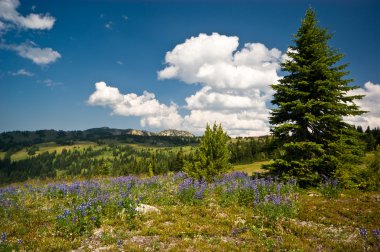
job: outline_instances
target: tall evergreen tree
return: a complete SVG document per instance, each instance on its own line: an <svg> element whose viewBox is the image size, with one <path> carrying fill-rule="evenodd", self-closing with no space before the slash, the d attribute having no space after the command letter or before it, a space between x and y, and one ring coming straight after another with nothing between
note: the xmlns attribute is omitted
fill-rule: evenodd
<svg viewBox="0 0 380 252"><path fill-rule="evenodd" d="M355 99L362 99L359 95L347 95L348 91L356 89L358 87L347 85L353 80L343 78L349 73L345 69L348 65L337 63L344 57L337 50L330 47L328 43L332 36L326 29L320 27L313 9L309 8L293 40L294 45L290 46L287 54L290 58L282 64L282 70L289 73L277 84L271 85L275 91L272 103L278 106L271 111L270 123L273 125L272 132L283 148L281 157L268 167L272 172L287 177L296 176L302 185L309 185L318 182L322 175L333 176L337 174L338 170L346 169L347 164L354 161L360 153L356 129L343 121L343 116L355 116L363 113L354 102Z"/></svg>
<svg viewBox="0 0 380 252"><path fill-rule="evenodd" d="M184 171L190 176L196 179L201 179L203 178L209 181L215 176L224 173L229 170L230 166L229 162L230 154L227 144L228 138L227 134L223 131L222 126L214 123L212 128L207 124L205 133L202 138L199 146L196 152L193 162L185 161Z"/></svg>

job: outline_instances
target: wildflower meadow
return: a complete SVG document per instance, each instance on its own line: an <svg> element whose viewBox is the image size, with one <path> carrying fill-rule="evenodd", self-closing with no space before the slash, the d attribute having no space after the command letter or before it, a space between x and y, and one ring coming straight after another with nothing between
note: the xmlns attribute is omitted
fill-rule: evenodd
<svg viewBox="0 0 380 252"><path fill-rule="evenodd" d="M351 199L352 195L345 196L340 200L325 193L323 185L313 203L306 191L298 187L296 180L282 181L270 177L262 178L241 172L234 172L216 177L211 182L199 181L189 177L183 172L179 172L146 178L131 176L72 181L53 181L49 182L33 181L22 184L14 184L0 189L0 251L61 251L76 250L80 251L102 248L107 251L156 250L179 251L183 249L208 250L216 249L241 250L266 250L300 248L308 250L318 242L324 243L332 249L353 247L358 249L375 250L379 248L379 221L375 220L378 215L378 203L369 201L365 203L372 212L364 214L356 218L357 223L344 223L340 216L333 216L335 209L353 207L343 202ZM142 213L136 210L141 203L158 208L160 212ZM331 208L320 209L318 204L329 200ZM315 233L314 240L310 240L310 232Z"/></svg>

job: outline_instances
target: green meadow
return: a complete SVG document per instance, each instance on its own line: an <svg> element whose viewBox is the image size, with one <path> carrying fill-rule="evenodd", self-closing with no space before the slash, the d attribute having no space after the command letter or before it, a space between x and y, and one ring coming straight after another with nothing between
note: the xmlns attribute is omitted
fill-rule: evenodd
<svg viewBox="0 0 380 252"><path fill-rule="evenodd" d="M212 183L196 182L188 178L182 173L173 173L163 176L140 178L135 176L121 177L113 177L73 180L31 180L24 183L17 183L5 186L0 189L0 219L1 251L95 251L205 251L377 251L380 245L380 240L376 233L380 225L379 212L380 196L379 192L366 192L343 190L335 197L330 197L319 189L300 189L296 184L271 181L264 179L253 179L240 172L222 177ZM155 207L156 211L141 213L134 210L140 204L145 204ZM246 167L251 171L259 171L251 166ZM247 182L253 183L253 187L247 186ZM278 198L271 200L274 194Z"/></svg>

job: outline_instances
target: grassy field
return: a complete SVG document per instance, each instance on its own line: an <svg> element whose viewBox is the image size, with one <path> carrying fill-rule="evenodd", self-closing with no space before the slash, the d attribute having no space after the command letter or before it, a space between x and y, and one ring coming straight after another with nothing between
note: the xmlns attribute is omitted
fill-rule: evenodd
<svg viewBox="0 0 380 252"><path fill-rule="evenodd" d="M49 143L37 144L38 150L35 155L37 155L47 151L47 152L51 153L55 151L59 154L64 150L62 149L71 150L75 150L73 149L82 150L89 147L93 147L94 149L109 146L107 145L99 145L94 142L77 142L72 145L58 145L54 143ZM160 147L143 145L135 144L122 144L118 143L116 144L121 146L128 145L139 150L143 149L152 151L161 150L169 150L174 152L178 152L182 147L184 154L188 154L193 151L195 147L190 146L176 147ZM11 161L19 161L30 157L27 152L27 148L23 148L23 149L11 155ZM97 158L103 158L112 157L112 151L105 152ZM0 152L0 159L4 159L6 152Z"/></svg>
<svg viewBox="0 0 380 252"><path fill-rule="evenodd" d="M317 190L302 190L292 183L282 184L269 180L253 180L240 173L229 175L211 184L195 182L187 179L183 173L166 176L159 176L142 180L135 177L102 178L86 181L30 181L24 184L16 184L0 189L0 251L24 250L29 251L92 251L96 249L103 251L378 251L380 244L380 235L376 236L380 223L379 212L380 192L342 191L337 198L328 198ZM156 207L159 211L145 214L137 213L134 209L140 202Z"/></svg>
<svg viewBox="0 0 380 252"><path fill-rule="evenodd" d="M251 176L257 172L266 172L262 168L263 165L266 165L271 163L271 161L261 161L257 162L254 162L250 164L236 165L233 166L233 170L238 171L244 172Z"/></svg>
<svg viewBox="0 0 380 252"><path fill-rule="evenodd" d="M47 151L48 152L50 153L55 151L59 154L64 150L62 149L71 150L75 149L82 150L91 146L96 148L97 144L93 142L78 142L72 145L58 145L54 143L49 143L37 144L38 150L35 155L37 155ZM27 152L27 148L23 148L23 149L13 154L12 153L11 160L13 161L17 161L25 159L29 157L28 153ZM6 153L4 152L0 152L0 158L4 158L4 157Z"/></svg>

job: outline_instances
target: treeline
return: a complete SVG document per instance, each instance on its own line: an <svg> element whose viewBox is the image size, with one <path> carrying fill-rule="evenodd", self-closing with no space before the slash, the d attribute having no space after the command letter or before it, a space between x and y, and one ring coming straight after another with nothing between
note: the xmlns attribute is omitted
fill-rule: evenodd
<svg viewBox="0 0 380 252"><path fill-rule="evenodd" d="M52 152L45 152L38 155L34 155L19 161L11 161L11 154L9 151L4 159L0 160L0 183L10 183L35 178L49 178L71 176L78 176L89 177L102 175L113 176L148 173L161 174L173 171L179 171L183 169L185 161L193 161L196 155L195 148L191 147L186 152L181 148L156 148L142 147L136 148L128 145L111 144L101 147L90 147L83 149L75 149L69 150L63 149L62 153ZM273 142L271 137L261 137L257 138L239 138L230 140L228 146L231 155L230 162L233 164L265 160L273 158L274 152ZM32 145L27 152L34 150Z"/></svg>
<svg viewBox="0 0 380 252"><path fill-rule="evenodd" d="M276 157L276 147L274 144L273 138L270 136L265 136L261 137L244 137L246 138L239 137L230 141L228 145L231 155L230 162L234 164L247 163L252 163L250 162L272 159Z"/></svg>
<svg viewBox="0 0 380 252"><path fill-rule="evenodd" d="M0 151L9 152L16 152L24 148L43 143L50 142L54 142L60 145L71 145L78 141L88 141L100 143L114 142L123 143L135 143L156 146L181 146L195 144L199 143L199 138L195 137L177 136L167 136L153 135L153 133L143 131L139 131L139 135L135 135L133 130L129 129L125 130L105 128L98 128L81 131L44 130L32 131L16 131L0 133Z"/></svg>
<svg viewBox="0 0 380 252"><path fill-rule="evenodd" d="M377 145L380 145L380 128L378 127L376 127L372 129L368 126L364 132L363 128L360 126L358 126L356 130L362 134L361 139L366 143L366 147L367 151L373 151L375 150Z"/></svg>
<svg viewBox="0 0 380 252"><path fill-rule="evenodd" d="M181 147L177 152L175 149L165 148L156 149L150 148L137 149L130 146L111 146L113 145L100 148L94 148L90 147L83 150L73 149L75 150L68 150L64 149L61 153L53 152L51 153L47 152L15 162L11 162L9 155L0 161L0 183L8 183L26 180L30 178L47 178L71 176L80 176L89 177L101 175L105 175L116 176L132 174L138 174L151 172L155 174L160 174L172 171L178 171L182 169L184 160L192 160L192 153L185 154Z"/></svg>

